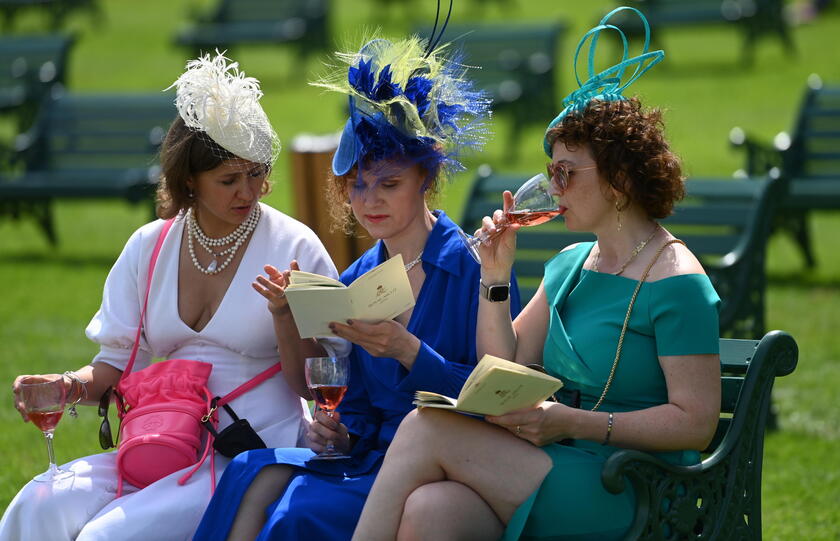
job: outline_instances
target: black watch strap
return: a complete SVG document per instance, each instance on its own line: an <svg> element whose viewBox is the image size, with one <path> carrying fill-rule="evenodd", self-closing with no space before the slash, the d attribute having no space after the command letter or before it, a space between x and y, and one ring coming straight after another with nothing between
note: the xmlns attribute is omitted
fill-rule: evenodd
<svg viewBox="0 0 840 541"><path fill-rule="evenodd" d="M480 293L482 297L491 302L503 302L509 299L510 293L510 283L504 284L486 285L480 281Z"/></svg>

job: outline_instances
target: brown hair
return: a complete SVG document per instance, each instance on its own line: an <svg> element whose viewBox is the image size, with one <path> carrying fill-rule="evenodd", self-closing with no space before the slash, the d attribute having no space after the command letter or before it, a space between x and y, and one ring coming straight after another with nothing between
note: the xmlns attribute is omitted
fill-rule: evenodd
<svg viewBox="0 0 840 541"><path fill-rule="evenodd" d="M592 100L581 113L568 115L562 122L547 132L546 139L552 145L559 139L570 149L589 147L600 172L610 186L627 198L624 207L632 203L638 204L652 219L663 219L672 213L674 204L682 198L685 192L680 160L671 150L665 138L661 111L657 109L643 110L640 101L635 98L611 101Z"/></svg>
<svg viewBox="0 0 840 541"><path fill-rule="evenodd" d="M188 127L179 115L171 125L161 147L160 154L161 174L156 194L157 198L156 214L163 219L170 219L193 205L195 201L187 182L196 174L214 169L225 161L238 158L237 156L218 145L202 132ZM260 196L268 194L271 186L267 178Z"/></svg>
<svg viewBox="0 0 840 541"><path fill-rule="evenodd" d="M326 200L332 221L331 231L339 230L350 236L355 235L357 222L354 215L349 201L350 195L347 186L347 179L356 177L358 166L354 167L344 175L336 176L330 169L325 190ZM424 196L428 204L434 199L439 190L439 184L437 171L433 172L426 171L422 165L418 164L421 173L426 179L424 186Z"/></svg>

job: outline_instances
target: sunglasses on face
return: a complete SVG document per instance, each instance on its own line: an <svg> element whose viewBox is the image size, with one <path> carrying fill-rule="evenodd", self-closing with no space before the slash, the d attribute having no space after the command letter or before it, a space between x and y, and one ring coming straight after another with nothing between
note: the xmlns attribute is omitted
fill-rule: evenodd
<svg viewBox="0 0 840 541"><path fill-rule="evenodd" d="M597 169L597 165L594 165L583 167L570 168L567 164L560 162L549 162L546 167L549 178L559 193L562 193L567 189L571 175L576 172Z"/></svg>
<svg viewBox="0 0 840 541"><path fill-rule="evenodd" d="M113 389L109 387L107 391L101 397L98 408L98 415L103 418L99 430L99 442L102 449L107 450L115 447L108 415L108 410Z"/></svg>

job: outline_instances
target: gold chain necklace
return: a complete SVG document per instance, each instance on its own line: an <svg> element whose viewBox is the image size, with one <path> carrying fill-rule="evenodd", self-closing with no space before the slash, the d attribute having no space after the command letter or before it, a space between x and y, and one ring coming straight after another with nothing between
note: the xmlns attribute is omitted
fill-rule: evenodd
<svg viewBox="0 0 840 541"><path fill-rule="evenodd" d="M633 250L628 258L614 274L617 275L621 275L627 267L639 254L654 237L658 231L660 225L657 223L649 237L639 243ZM598 264L600 257L600 246L596 256L592 268L593 271L598 272Z"/></svg>

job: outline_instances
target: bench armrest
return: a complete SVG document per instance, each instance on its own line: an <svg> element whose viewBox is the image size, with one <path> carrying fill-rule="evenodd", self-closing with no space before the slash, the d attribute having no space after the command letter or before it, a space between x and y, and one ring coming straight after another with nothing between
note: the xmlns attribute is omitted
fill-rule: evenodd
<svg viewBox="0 0 840 541"><path fill-rule="evenodd" d="M781 149L775 146L759 141L745 133L744 130L736 126L730 131L729 138L731 145L736 148L746 152L746 165L745 172L750 177L760 177L764 175L771 169L775 167L781 168L785 149Z"/></svg>
<svg viewBox="0 0 840 541"><path fill-rule="evenodd" d="M699 475L702 471L701 464L682 466L671 464L648 453L630 449L623 449L610 454L602 469L601 476L603 485L610 493L619 494L626 489L625 476L637 469L640 465L644 465L648 471L652 465L654 470L661 470L661 474L668 475L686 476Z"/></svg>

